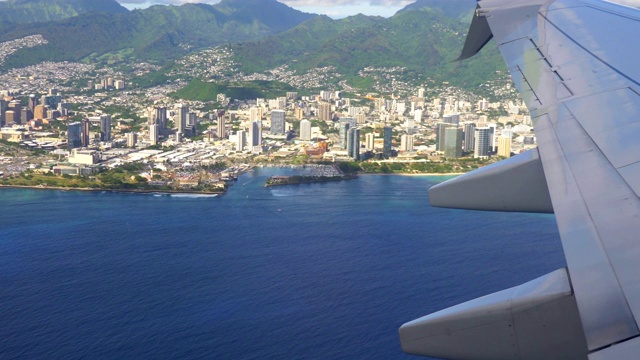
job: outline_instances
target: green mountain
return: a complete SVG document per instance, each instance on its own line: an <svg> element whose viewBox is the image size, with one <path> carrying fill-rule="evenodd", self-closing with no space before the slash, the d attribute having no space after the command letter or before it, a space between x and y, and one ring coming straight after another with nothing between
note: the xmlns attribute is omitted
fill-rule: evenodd
<svg viewBox="0 0 640 360"><path fill-rule="evenodd" d="M477 1L475 0L417 0L413 3L408 5L399 11L400 12L419 10L427 8L439 11L445 16L449 18L462 20L468 17L476 7Z"/></svg>
<svg viewBox="0 0 640 360"><path fill-rule="evenodd" d="M42 22L60 20L76 16L81 14L102 12L115 14L128 12L128 10L120 5L116 0L8 0L0 2L0 22L9 23L27 23Z"/></svg>
<svg viewBox="0 0 640 360"><path fill-rule="evenodd" d="M462 63L454 62L462 49L469 23L458 20L472 11L473 7L468 7L468 1L459 1L458 11L452 7L445 11L441 8L420 6L406 9L389 18L358 16L337 20L321 17L311 19L288 31L254 42L238 44L232 47L237 61L242 64L241 71L248 73L264 71L285 64L301 72L324 66L335 66L338 72L345 75L351 84L366 87L374 80L358 75L359 71L368 67L380 68L405 67L404 78L423 79L429 78L440 81L448 81L456 85L467 87L477 86L494 76L497 70L503 70L504 65L495 46L489 46L480 56ZM445 16L449 12L453 17ZM445 0L455 2L459 0Z"/></svg>
<svg viewBox="0 0 640 360"><path fill-rule="evenodd" d="M9 68L34 64L44 61L76 61L109 55L117 57L133 57L138 59L162 62L180 57L194 50L229 43L256 40L291 28L306 20L315 16L295 10L275 0L224 0L217 5L195 4L187 4L180 6L153 6L143 10L136 10L119 14L96 13L79 16L56 22L37 23L4 28L5 32L0 35L0 42L24 37L29 35L40 34L49 42L45 45L22 49L7 58L4 67Z"/></svg>

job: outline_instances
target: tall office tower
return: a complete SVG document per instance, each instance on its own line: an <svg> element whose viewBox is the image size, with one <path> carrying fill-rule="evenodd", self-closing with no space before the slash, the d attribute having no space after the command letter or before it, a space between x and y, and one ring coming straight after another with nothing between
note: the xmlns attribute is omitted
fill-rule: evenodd
<svg viewBox="0 0 640 360"><path fill-rule="evenodd" d="M184 133L186 125L187 125L187 119L189 110L187 106L184 104L179 104L177 110L177 115L175 121L177 127L177 131L181 133Z"/></svg>
<svg viewBox="0 0 640 360"><path fill-rule="evenodd" d="M104 142L108 142L111 141L111 128L112 122L111 115L107 114L104 114L100 116L100 123L101 133L100 140Z"/></svg>
<svg viewBox="0 0 640 360"><path fill-rule="evenodd" d="M391 154L392 148L392 128L387 126L386 125L383 129L383 155L388 158Z"/></svg>
<svg viewBox="0 0 640 360"><path fill-rule="evenodd" d="M331 121L331 106L330 104L325 102L321 102L318 107L319 107L319 119L323 121Z"/></svg>
<svg viewBox="0 0 640 360"><path fill-rule="evenodd" d="M511 155L511 147L512 137L508 136L501 135L498 140L498 150L497 155L509 158Z"/></svg>
<svg viewBox="0 0 640 360"><path fill-rule="evenodd" d="M489 127L484 127L475 129L474 150L474 158L486 158L489 156L491 143L490 144L491 130Z"/></svg>
<svg viewBox="0 0 640 360"><path fill-rule="evenodd" d="M24 107L21 110L21 116L22 124L34 119L33 113L30 108Z"/></svg>
<svg viewBox="0 0 640 360"><path fill-rule="evenodd" d="M414 131L414 119L410 117L406 117L405 120L404 127L406 132L409 133L413 133Z"/></svg>
<svg viewBox="0 0 640 360"><path fill-rule="evenodd" d="M439 151L444 151L445 131L447 128L451 127L455 127L455 125L441 122L436 124L436 150Z"/></svg>
<svg viewBox="0 0 640 360"><path fill-rule="evenodd" d="M397 102L396 105L395 112L397 112L397 114L402 115L406 112L406 103L404 102Z"/></svg>
<svg viewBox="0 0 640 360"><path fill-rule="evenodd" d="M365 136L365 148L368 150L374 150L375 146L375 134L373 133L367 133Z"/></svg>
<svg viewBox="0 0 640 360"><path fill-rule="evenodd" d="M304 111L304 109L300 107L295 107L294 110L294 115L296 119L301 120L305 116Z"/></svg>
<svg viewBox="0 0 640 360"><path fill-rule="evenodd" d="M137 133L132 132L127 134L127 147L132 148L133 148L136 146L137 140Z"/></svg>
<svg viewBox="0 0 640 360"><path fill-rule="evenodd" d="M238 130L240 131L237 131L236 150L236 151L241 152L243 151L247 141L246 136L246 132L242 130Z"/></svg>
<svg viewBox="0 0 640 360"><path fill-rule="evenodd" d="M187 126L195 126L197 121L197 116L195 112L189 112L187 118Z"/></svg>
<svg viewBox="0 0 640 360"><path fill-rule="evenodd" d="M249 132L249 146L252 148L256 146L260 146L262 142L262 125L260 120L255 120L257 121L253 121L250 125Z"/></svg>
<svg viewBox="0 0 640 360"><path fill-rule="evenodd" d="M0 126L3 126L5 123L5 113L7 109L9 103L1 98L0 98Z"/></svg>
<svg viewBox="0 0 640 360"><path fill-rule="evenodd" d="M424 98L425 89L423 88L419 88L418 91L418 97L420 98Z"/></svg>
<svg viewBox="0 0 640 360"><path fill-rule="evenodd" d="M449 127L445 129L444 154L445 158L458 158L462 156L463 130L462 128L453 127Z"/></svg>
<svg viewBox="0 0 640 360"><path fill-rule="evenodd" d="M22 110L22 106L20 101L16 100L9 102L9 110L13 110L14 114L12 123L19 124L23 123L22 122L21 116Z"/></svg>
<svg viewBox="0 0 640 360"><path fill-rule="evenodd" d="M149 125L149 138L151 145L156 145L158 144L159 132L159 125L157 124L151 124L153 125Z"/></svg>
<svg viewBox="0 0 640 360"><path fill-rule="evenodd" d="M464 150L466 151L470 151L474 150L474 140L476 124L474 123L466 123L464 126Z"/></svg>
<svg viewBox="0 0 640 360"><path fill-rule="evenodd" d="M409 134L403 134L401 137L401 143L400 150L405 152L409 151L413 151L414 141L414 136Z"/></svg>
<svg viewBox="0 0 640 360"><path fill-rule="evenodd" d="M79 122L74 122L68 125L67 133L68 147L69 150L76 148L82 147L82 124Z"/></svg>
<svg viewBox="0 0 640 360"><path fill-rule="evenodd" d="M347 121L340 121L339 128L338 127L340 139L340 148L344 150L345 149L347 148L347 144L349 140L349 129L351 128L351 124Z"/></svg>
<svg viewBox="0 0 640 360"><path fill-rule="evenodd" d="M166 131L167 125L167 107L162 107L154 106L148 108L148 125L154 125L154 124L158 125L158 133L164 135Z"/></svg>
<svg viewBox="0 0 640 360"><path fill-rule="evenodd" d="M415 123L419 123L418 124L422 123L422 119L423 111L420 109L418 109L414 111L414 119Z"/></svg>
<svg viewBox="0 0 640 360"><path fill-rule="evenodd" d="M296 92L287 92L286 94L286 98L289 100L293 100L297 99L298 95L298 93Z"/></svg>
<svg viewBox="0 0 640 360"><path fill-rule="evenodd" d="M83 118L81 122L81 138L82 146L87 148L90 144L90 122L88 118Z"/></svg>
<svg viewBox="0 0 640 360"><path fill-rule="evenodd" d="M271 113L271 133L273 134L277 134L281 135L285 133L286 122L285 117L286 113L282 110L273 110Z"/></svg>
<svg viewBox="0 0 640 360"><path fill-rule="evenodd" d="M120 90L122 90L126 88L126 84L124 80L116 80L114 83L114 85L115 89Z"/></svg>
<svg viewBox="0 0 640 360"><path fill-rule="evenodd" d="M356 115L356 120L357 124L365 124L366 122L366 117L365 113L361 112Z"/></svg>
<svg viewBox="0 0 640 360"><path fill-rule="evenodd" d="M219 139L223 139L226 138L226 117L224 116L220 117L219 116L217 123L217 135Z"/></svg>
<svg viewBox="0 0 640 360"><path fill-rule="evenodd" d="M311 122L305 119L300 122L300 139L304 141L310 141L312 137L311 130Z"/></svg>
<svg viewBox="0 0 640 360"><path fill-rule="evenodd" d="M355 160L360 160L360 129L355 127L348 130L348 135L347 150L348 156Z"/></svg>
<svg viewBox="0 0 640 360"><path fill-rule="evenodd" d="M35 108L38 104L38 100L34 94L31 94L28 99L28 107L33 113L35 109Z"/></svg>

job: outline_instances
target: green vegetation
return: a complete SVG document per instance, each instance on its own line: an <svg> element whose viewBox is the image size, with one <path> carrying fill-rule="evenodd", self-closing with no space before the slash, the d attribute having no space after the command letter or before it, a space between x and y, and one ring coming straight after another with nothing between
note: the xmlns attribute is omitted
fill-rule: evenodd
<svg viewBox="0 0 640 360"><path fill-rule="evenodd" d="M26 1L12 0L8 0L4 2L0 2L0 22L21 23L28 23L61 20L85 13L94 12L119 13L126 13L128 10L120 5L117 1L113 0L32 0Z"/></svg>
<svg viewBox="0 0 640 360"><path fill-rule="evenodd" d="M229 43L257 40L265 36L285 31L314 16L290 8L274 0L228 0L215 5L199 4L187 4L180 6L153 6L143 10L129 11L122 13L92 13L70 18L57 22L38 23L18 25L0 32L0 42L37 34L41 34L50 42L46 45L22 49L7 58L3 68L21 67L46 61L79 61L83 59L99 59L104 62L121 61L129 57L162 63L177 58L194 50Z"/></svg>
<svg viewBox="0 0 640 360"><path fill-rule="evenodd" d="M284 96L287 91L295 91L295 89L287 84L275 81L257 81L237 83L220 83L206 82L198 79L194 79L185 87L169 95L173 97L186 100L211 101L215 101L218 94L223 93L228 97L235 99L243 100L259 98L274 98L280 96Z"/></svg>

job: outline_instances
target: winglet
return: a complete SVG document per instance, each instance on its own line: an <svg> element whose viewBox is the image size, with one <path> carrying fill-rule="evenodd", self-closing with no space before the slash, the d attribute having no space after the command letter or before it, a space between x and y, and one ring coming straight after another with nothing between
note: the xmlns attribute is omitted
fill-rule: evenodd
<svg viewBox="0 0 640 360"><path fill-rule="evenodd" d="M486 18L482 12L479 4L478 4L475 11L465 43L461 55L455 60L458 61L464 60L474 56L493 38L493 35Z"/></svg>

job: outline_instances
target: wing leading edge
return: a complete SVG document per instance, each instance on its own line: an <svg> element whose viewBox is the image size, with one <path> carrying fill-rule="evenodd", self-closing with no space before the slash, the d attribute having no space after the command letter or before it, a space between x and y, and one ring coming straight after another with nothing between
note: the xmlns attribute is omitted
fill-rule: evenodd
<svg viewBox="0 0 640 360"><path fill-rule="evenodd" d="M640 333L637 320L640 316L640 274L637 263L640 258L640 198L640 69L637 65L640 43L624 41L631 34L640 34L640 10L598 0L480 0L475 18L484 18L506 62L512 77L531 113L539 145L539 156L568 265L568 277L579 316L578 325L568 315L565 320L580 326L571 335L577 345L583 337L585 349L576 349L574 358L604 359L634 358L640 351ZM417 354L463 359L482 358L541 358L513 342L518 357L508 357L491 354L481 357L431 352L429 347L422 348ZM438 197L438 207L480 208L449 200L447 194L456 187L455 179L450 183L444 183L429 191ZM484 33L465 43L466 55L479 51L488 35ZM421 337L412 332L413 339L406 338L409 323L399 330L402 346ZM487 210L523 210L512 204L496 209L495 205ZM550 349L545 358L568 358ZM476 316L490 318L490 314L480 308ZM539 346L546 347L544 338ZM537 193L543 187L536 185Z"/></svg>

